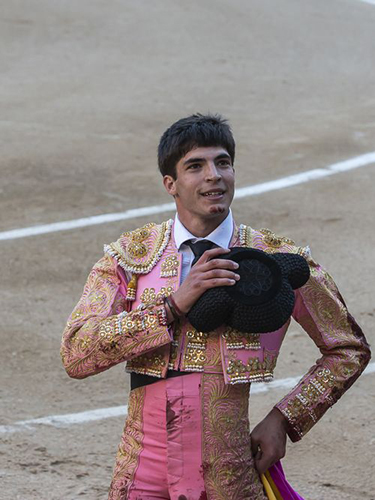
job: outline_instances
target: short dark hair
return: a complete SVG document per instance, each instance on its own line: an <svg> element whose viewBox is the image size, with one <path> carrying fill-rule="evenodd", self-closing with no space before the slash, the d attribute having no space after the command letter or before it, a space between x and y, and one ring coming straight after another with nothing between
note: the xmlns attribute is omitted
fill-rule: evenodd
<svg viewBox="0 0 375 500"><path fill-rule="evenodd" d="M162 176L169 175L176 179L176 166L179 160L191 150L197 147L210 147L212 146L225 148L230 156L233 164L235 155L235 141L230 127L227 120L218 114L212 114L204 115L197 113L185 118L183 118L174 123L165 131L160 140L158 148L158 165Z"/></svg>

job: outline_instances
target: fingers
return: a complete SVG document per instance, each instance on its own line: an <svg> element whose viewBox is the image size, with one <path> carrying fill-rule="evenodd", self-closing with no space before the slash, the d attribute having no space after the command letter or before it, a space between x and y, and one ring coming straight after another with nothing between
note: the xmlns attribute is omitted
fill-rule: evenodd
<svg viewBox="0 0 375 500"><path fill-rule="evenodd" d="M224 286L231 286L235 285L237 281L236 279L226 278L213 278L209 280L204 280L202 283L202 291L212 288Z"/></svg>
<svg viewBox="0 0 375 500"><path fill-rule="evenodd" d="M223 259L213 259L205 262L200 263L199 260L197 263L194 267L196 268L199 264L199 269L202 271L208 271L212 269L226 269L235 271L239 268L239 264L231 260Z"/></svg>
<svg viewBox="0 0 375 500"><path fill-rule="evenodd" d="M259 474L264 474L273 464L268 462L266 459L263 458L259 460L255 460L255 467Z"/></svg>
<svg viewBox="0 0 375 500"><path fill-rule="evenodd" d="M205 255L209 257L210 258L227 253L229 253L231 250L228 248L216 247L209 250L206 250L202 256Z"/></svg>
<svg viewBox="0 0 375 500"><path fill-rule="evenodd" d="M203 274L201 279L205 280L228 279L233 280L236 282L240 279L240 275L232 271L225 269L215 268L217 269L206 270Z"/></svg>
<svg viewBox="0 0 375 500"><path fill-rule="evenodd" d="M263 474L273 465L279 460L285 456L285 450L279 449L271 445L266 443L262 447L257 440L252 440L251 445L252 454L254 458L254 463L255 467L259 474Z"/></svg>
<svg viewBox="0 0 375 500"><path fill-rule="evenodd" d="M214 248L216 249L209 250L203 253L203 254L197 262L194 267L195 268L199 267L202 271L217 268L226 269L230 269L235 270L239 268L239 264L238 263L228 259L223 259L215 258L228 252L231 250L219 248Z"/></svg>
<svg viewBox="0 0 375 500"><path fill-rule="evenodd" d="M199 263L199 264L207 262L219 256L230 252L230 249L218 247L211 249L204 252L197 262L196 265Z"/></svg>
<svg viewBox="0 0 375 500"><path fill-rule="evenodd" d="M256 455L254 458L255 467L259 474L263 474L273 465L281 458L273 455L268 455L260 451L259 457L258 459Z"/></svg>
<svg viewBox="0 0 375 500"><path fill-rule="evenodd" d="M278 458L272 454L265 452L263 452L261 447L259 444L252 442L251 444L252 452L254 459L254 463L255 467L259 474L263 474L276 462Z"/></svg>
<svg viewBox="0 0 375 500"><path fill-rule="evenodd" d="M255 458L259 450L260 452L260 445L258 441L252 436L251 437L251 449L253 457Z"/></svg>

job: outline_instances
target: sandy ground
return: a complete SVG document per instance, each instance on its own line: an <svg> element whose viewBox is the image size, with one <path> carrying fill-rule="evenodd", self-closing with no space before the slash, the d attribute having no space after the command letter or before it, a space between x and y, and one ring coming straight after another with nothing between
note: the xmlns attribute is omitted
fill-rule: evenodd
<svg viewBox="0 0 375 500"><path fill-rule="evenodd" d="M219 111L231 120L238 145L237 186L244 186L327 165L375 150L375 6L355 0L230 0L161 0L157 2L142 0L2 0L0 7L0 130L1 150L0 223L2 231L168 202L156 170L156 148L161 133L175 119L197 111ZM120 233L149 221L145 218L15 240L1 241L1 426L22 420L126 404L129 387L122 365L83 381L69 380L60 363L59 344L65 322L77 300L91 266L101 256L103 243L115 240ZM233 208L236 219L256 227L268 227L311 247L315 258L327 267L335 277L349 307L365 331L370 341L374 342L374 262L375 165L234 202ZM1 434L0 499L47 500L105 499L124 417L58 428L41 425ZM284 464L289 480L307 500L354 500L375 498L375 456L374 375L365 375L301 442L289 446ZM305 334L294 323L284 345L276 373L277 378L300 375L308 369L319 354ZM252 396L250 412L253 426L286 391L276 390ZM168 213L152 217L156 222L172 216Z"/></svg>

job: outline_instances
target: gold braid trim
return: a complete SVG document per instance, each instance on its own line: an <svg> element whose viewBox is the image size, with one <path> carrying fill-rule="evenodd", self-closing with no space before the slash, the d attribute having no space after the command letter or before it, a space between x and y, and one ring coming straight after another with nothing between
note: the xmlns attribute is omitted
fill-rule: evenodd
<svg viewBox="0 0 375 500"><path fill-rule="evenodd" d="M124 270L133 274L146 274L150 272L160 259L169 241L173 222L171 219L160 224L149 223L144 226L133 231L123 233L119 239L115 242L104 246L104 251L115 259Z"/></svg>

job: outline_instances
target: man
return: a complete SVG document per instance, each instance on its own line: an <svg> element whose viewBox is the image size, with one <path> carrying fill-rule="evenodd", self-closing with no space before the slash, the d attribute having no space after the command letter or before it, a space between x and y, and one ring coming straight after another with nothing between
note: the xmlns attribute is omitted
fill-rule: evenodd
<svg viewBox="0 0 375 500"><path fill-rule="evenodd" d="M88 279L81 299L70 317L64 332L61 351L64 365L70 377L83 378L98 373L124 361L131 376L128 416L118 453L109 499L263 500L267 498L259 476L284 456L287 434L293 442L299 440L354 382L369 361L370 351L362 332L348 311L332 279L310 256L308 249L295 246L290 240L276 236L268 230L259 231L234 223L230 209L234 193L234 170L235 144L229 125L219 116L194 115L174 123L162 136L159 147L159 166L166 190L175 200L177 213L174 220L159 224L148 224L142 228L123 234L117 242L105 246L105 255L94 267ZM249 436L248 403L250 382L271 380L280 347L289 323L275 332L260 335L236 331L224 325L208 334L196 331L188 322L186 314L208 288L223 286L232 287L239 279L236 262L221 257L233 246L252 247L268 252L292 252L304 256L309 263L311 276L307 284L295 292L294 318L301 324L320 349L322 356L295 388L279 402Z"/></svg>

